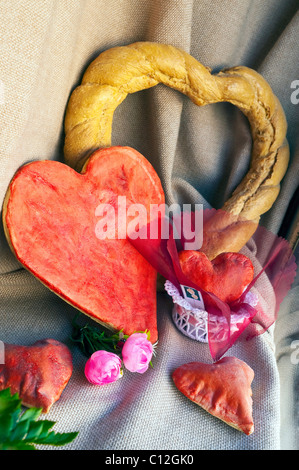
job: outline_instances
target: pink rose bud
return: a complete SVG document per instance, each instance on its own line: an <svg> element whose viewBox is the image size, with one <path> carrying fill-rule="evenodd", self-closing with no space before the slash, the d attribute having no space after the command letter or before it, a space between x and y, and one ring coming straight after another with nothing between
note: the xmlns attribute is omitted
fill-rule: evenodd
<svg viewBox="0 0 299 470"><path fill-rule="evenodd" d="M134 372L143 373L147 370L153 354L153 347L149 340L147 339L147 335L144 333L133 333L125 342L122 351L122 356L124 365L129 371Z"/></svg>
<svg viewBox="0 0 299 470"><path fill-rule="evenodd" d="M121 364L121 360L118 355L104 350L99 350L92 354L88 360L85 366L85 375L88 381L93 384L99 385L103 385L111 383L119 379L122 375Z"/></svg>

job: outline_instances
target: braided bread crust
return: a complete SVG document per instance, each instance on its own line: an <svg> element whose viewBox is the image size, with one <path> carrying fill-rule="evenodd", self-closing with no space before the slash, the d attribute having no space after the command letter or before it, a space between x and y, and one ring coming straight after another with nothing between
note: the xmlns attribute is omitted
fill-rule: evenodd
<svg viewBox="0 0 299 470"><path fill-rule="evenodd" d="M89 66L85 72L81 84L72 93L67 107L65 119L65 142L64 153L66 163L80 171L85 162L96 148L111 146L112 123L114 111L128 94L149 88L161 83L179 91L187 96L198 106L221 102L228 102L238 107L249 121L253 142L250 169L223 207L226 212L239 219L232 221L221 221L222 239L236 237L234 251L239 251L255 231L261 215L271 208L279 193L281 181L287 169L289 158L289 149L286 137L287 125L284 112L279 101L264 78L252 69L241 66L230 68L215 74L186 52L170 45L148 42L139 42L128 45L109 49L99 55ZM234 247L231 239L208 253L209 247L205 248L209 257L217 256L216 251L223 252L227 246Z"/></svg>

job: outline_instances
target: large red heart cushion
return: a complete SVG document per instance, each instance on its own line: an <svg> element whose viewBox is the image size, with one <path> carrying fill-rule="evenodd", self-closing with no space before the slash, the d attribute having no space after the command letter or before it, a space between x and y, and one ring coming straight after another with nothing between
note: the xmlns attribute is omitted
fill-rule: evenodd
<svg viewBox="0 0 299 470"><path fill-rule="evenodd" d="M96 151L89 159L82 173L78 173L65 164L54 161L38 161L27 164L18 170L10 185L6 198L3 211L4 228L10 245L19 261L41 281L53 291L81 311L109 328L131 334L135 331L150 330L152 343L157 340L156 297L156 272L126 238L126 234L118 230L118 214L123 217L124 212L119 209L119 196L126 201L125 210L133 204L142 204L150 215L150 205L164 203L164 195L160 180L152 166L140 153L128 147L112 147ZM98 222L108 220L109 211L98 211L99 204L107 204L115 210L115 238L100 239L97 233Z"/></svg>
<svg viewBox="0 0 299 470"><path fill-rule="evenodd" d="M252 393L251 384L254 378L254 372L248 364L241 360L235 357L225 357L212 364L207 364L200 362L194 362L185 364L179 367L174 371L172 376L175 384L179 391L192 401L214 416L222 420L231 426L249 435L254 431L254 425L252 413Z"/></svg>
<svg viewBox="0 0 299 470"><path fill-rule="evenodd" d="M242 254L238 253L222 253L211 261L208 258L203 252L191 250L182 250L179 254L179 259L181 268L186 277L187 277L199 287L214 294L225 302L230 303L239 298L248 284L252 281L254 274L254 269L252 263L249 258Z"/></svg>

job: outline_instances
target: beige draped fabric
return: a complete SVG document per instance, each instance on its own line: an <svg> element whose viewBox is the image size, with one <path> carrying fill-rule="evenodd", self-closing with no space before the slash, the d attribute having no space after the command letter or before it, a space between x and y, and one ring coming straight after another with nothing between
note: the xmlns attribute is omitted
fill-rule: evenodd
<svg viewBox="0 0 299 470"><path fill-rule="evenodd" d="M278 234L298 184L299 154L298 128L299 104L298 82L299 78L298 35L299 21L297 0L238 1L176 0L76 0L10 0L1 2L0 25L0 200L2 204L9 181L23 163L40 159L63 160L63 125L65 108L71 92L79 83L86 66L102 51L111 47L145 40L171 44L187 51L202 63L216 71L237 65L247 65L262 74L280 100L287 117L290 148L290 164L275 205L262 219L262 225ZM206 344L198 343L182 335L171 320L171 303L165 294L159 294L158 309L159 345L153 368L143 375L128 373L119 381L106 387L91 386L84 377L85 357L73 346L74 373L61 398L52 408L46 418L57 422L55 429L60 432L79 431L78 438L65 449L94 450L127 450L140 449L181 450L298 449L298 370L296 348L299 332L298 288L295 283L281 307L275 327L250 342L237 342L228 353L248 362L255 372L253 391L255 431L249 438L214 418L189 401L176 390L171 379L171 371L185 362L211 360ZM160 176L168 203L201 203L206 207L220 208L246 172L250 161L251 139L248 123L239 110L225 103L198 108L184 96L162 85L131 95L117 108L113 123L112 144L128 145L138 150L151 162ZM41 338L51 337L67 343L76 310L48 290L18 263L8 247L1 224L0 235L0 340L7 342L28 345ZM290 236L291 220L282 229Z"/></svg>

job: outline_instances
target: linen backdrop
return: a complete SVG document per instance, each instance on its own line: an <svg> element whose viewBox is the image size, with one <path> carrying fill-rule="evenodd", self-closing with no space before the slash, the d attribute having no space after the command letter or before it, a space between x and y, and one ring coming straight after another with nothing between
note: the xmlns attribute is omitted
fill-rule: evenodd
<svg viewBox="0 0 299 470"><path fill-rule="evenodd" d="M79 83L86 66L101 52L111 47L144 40L171 44L181 48L215 71L237 65L246 65L260 72L269 83L283 105L288 122L288 137L291 155L288 173L283 180L280 194L274 206L262 219L262 225L277 234L281 228L287 209L298 184L299 149L298 132L299 103L297 90L299 77L298 42L299 19L297 0L250 0L180 0L42 0L1 0L0 113L0 200L2 204L8 184L18 167L27 162L39 159L63 160L63 124L65 108L71 92ZM75 310L51 292L19 265L9 249L1 226L0 249L0 339L5 342L28 345L41 338L51 337L67 343L73 351L74 372L60 399L52 408L46 419L56 421L55 430L60 432L79 431L78 438L64 449L97 450L159 449L163 450L224 449L298 449L298 374L296 342L299 337L298 289L296 282L281 306L276 326L252 341L236 343L228 353L246 361L254 370L253 392L255 431L249 438L213 417L185 398L173 385L170 373L181 364L195 360L209 362L210 357L207 345L196 342L182 335L172 323L171 304L166 294L160 294L158 300L159 345L153 368L143 375L127 373L118 382L102 388L90 385L84 376L85 357L68 342ZM201 203L206 207L220 208L247 171L250 159L251 139L248 123L238 109L224 103L199 108L175 90L160 86L128 96L114 114L112 144L132 146L148 158L160 175L168 203ZM285 233L289 235L289 223Z"/></svg>

